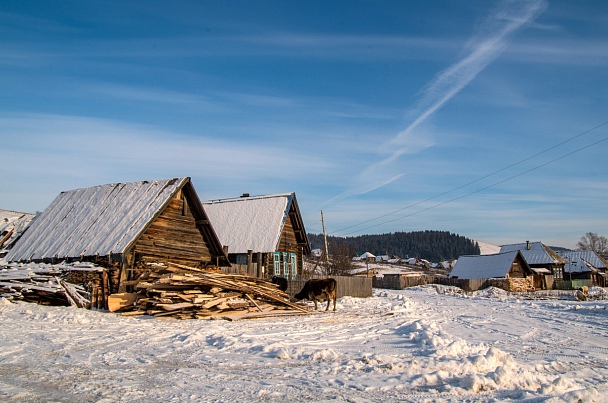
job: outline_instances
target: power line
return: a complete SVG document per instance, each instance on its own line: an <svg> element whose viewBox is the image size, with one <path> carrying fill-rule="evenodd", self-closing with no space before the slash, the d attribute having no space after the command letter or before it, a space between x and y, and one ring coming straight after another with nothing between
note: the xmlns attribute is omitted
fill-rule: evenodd
<svg viewBox="0 0 608 403"><path fill-rule="evenodd" d="M475 183L535 158L556 148L593 131L607 124L608 120L596 126L542 151L538 153L512 164L479 178L460 186L421 201L412 204L389 213L331 232L333 234L377 220L416 206L461 189ZM571 155L598 144L608 139L608 137L587 146L583 147L552 160L520 173L462 196L457 197L440 203L430 207L400 217L344 234L347 235L372 228L409 217L414 215L475 194L513 179L550 164Z"/></svg>

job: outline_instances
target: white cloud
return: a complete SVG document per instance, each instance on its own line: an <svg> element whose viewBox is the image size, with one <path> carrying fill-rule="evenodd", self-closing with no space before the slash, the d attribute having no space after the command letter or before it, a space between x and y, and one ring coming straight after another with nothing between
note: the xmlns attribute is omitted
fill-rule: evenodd
<svg viewBox="0 0 608 403"><path fill-rule="evenodd" d="M96 118L54 115L28 114L1 118L0 127L4 133L2 157L6 184L14 178L23 176L24 170L41 173L46 177L57 182L57 193L74 181L65 178L77 178L85 186L117 181L149 179L177 176L203 176L206 184L226 181L237 183L256 182L262 180L288 185L292 178L298 178L302 183L329 170L328 163L313 154L277 145L259 144L242 139L238 141L213 137L191 136L180 133L159 130L152 127Z"/></svg>
<svg viewBox="0 0 608 403"><path fill-rule="evenodd" d="M458 93L503 52L507 45L510 35L530 22L547 6L543 0L533 2L519 2L513 1L501 3L500 7L481 24L477 32L468 43L466 54L460 60L441 72L425 87L419 100L408 112L411 122L406 128L391 139L383 147L391 150L388 156L364 169L350 188L336 198L341 198L367 193L393 182L403 174L399 172L398 163L402 155L419 152L432 146L433 142L419 129L433 114Z"/></svg>

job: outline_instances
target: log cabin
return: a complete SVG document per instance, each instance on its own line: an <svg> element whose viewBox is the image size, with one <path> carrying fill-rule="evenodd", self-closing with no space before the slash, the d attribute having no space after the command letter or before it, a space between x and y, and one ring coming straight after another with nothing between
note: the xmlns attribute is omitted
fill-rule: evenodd
<svg viewBox="0 0 608 403"><path fill-rule="evenodd" d="M123 291L128 281L134 279L150 263L176 263L196 267L229 266L227 258L189 177L107 184L61 192L55 199L30 225L21 238L8 253L4 259L8 262L29 262L90 261L106 267L111 271L110 287L112 292Z"/></svg>
<svg viewBox="0 0 608 403"><path fill-rule="evenodd" d="M256 277L266 277L279 276L291 279L302 273L304 256L310 255L311 251L301 215L299 209L295 193L273 194L275 195L253 196L246 194L236 198L206 201L202 203L222 244L227 250L227 254L231 264L240 271Z"/></svg>
<svg viewBox="0 0 608 403"><path fill-rule="evenodd" d="M520 251L511 251L502 253L486 255L474 255L460 256L448 277L463 279L511 278L523 278L527 276L531 276L533 273Z"/></svg>
<svg viewBox="0 0 608 403"><path fill-rule="evenodd" d="M535 281L537 288L547 289L551 289L555 287L554 281L564 281L565 266L567 261L550 248L541 242L531 242L527 241L524 243L501 245L500 253L519 250L521 252L529 266L535 273ZM539 282L542 286L538 286Z"/></svg>
<svg viewBox="0 0 608 403"><path fill-rule="evenodd" d="M484 285L487 286L493 286L510 291L517 292L530 291L534 290L534 273L519 250L487 255L476 255L460 256L449 275L450 278L464 280L487 280Z"/></svg>

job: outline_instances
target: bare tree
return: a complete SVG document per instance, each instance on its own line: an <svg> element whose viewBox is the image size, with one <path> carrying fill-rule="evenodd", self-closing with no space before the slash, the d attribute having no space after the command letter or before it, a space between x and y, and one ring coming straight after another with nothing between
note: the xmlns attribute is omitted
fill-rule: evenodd
<svg viewBox="0 0 608 403"><path fill-rule="evenodd" d="M332 275L350 275L350 272L353 268L352 259L354 252L351 247L345 244L335 244L331 246L331 253L329 257L330 262L330 266L328 267L327 274Z"/></svg>
<svg viewBox="0 0 608 403"><path fill-rule="evenodd" d="M596 233L589 232L585 234L577 244L578 250L588 250L593 251L599 254L608 254L608 240L605 236L601 236Z"/></svg>

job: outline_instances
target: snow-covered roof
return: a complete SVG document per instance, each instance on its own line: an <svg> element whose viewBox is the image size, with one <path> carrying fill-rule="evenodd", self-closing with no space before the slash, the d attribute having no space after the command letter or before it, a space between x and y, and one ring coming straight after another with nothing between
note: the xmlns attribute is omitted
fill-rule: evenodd
<svg viewBox="0 0 608 403"><path fill-rule="evenodd" d="M360 256L362 259L372 258L375 258L376 256L369 252L366 252L364 253Z"/></svg>
<svg viewBox="0 0 608 403"><path fill-rule="evenodd" d="M6 256L7 261L24 261L50 259L77 258L81 256L105 256L113 254L122 254L164 208L179 189L189 182L190 178L172 178L170 179L109 184L61 192L57 197L31 224L29 228Z"/></svg>
<svg viewBox="0 0 608 403"><path fill-rule="evenodd" d="M500 253L501 246L500 248L500 246L481 241L476 241L479 246L480 250L480 255L484 255Z"/></svg>
<svg viewBox="0 0 608 403"><path fill-rule="evenodd" d="M488 255L467 255L459 257L449 277L457 277L460 279L474 279L497 278L505 277L509 272L512 264L520 251L513 251Z"/></svg>
<svg viewBox="0 0 608 403"><path fill-rule="evenodd" d="M527 243L522 243L506 245L502 245L500 251L501 253L519 250L526 260L529 265L540 265L545 264L549 265L560 264L564 264L567 262L555 252L546 246L541 242L525 242Z"/></svg>
<svg viewBox="0 0 608 403"><path fill-rule="evenodd" d="M313 256L318 257L322 256L323 254L323 250L321 249L313 249L311 252Z"/></svg>
<svg viewBox="0 0 608 403"><path fill-rule="evenodd" d="M32 214L5 210L0 210L0 255L4 254L22 234L29 225L36 215Z"/></svg>
<svg viewBox="0 0 608 403"><path fill-rule="evenodd" d="M254 252L269 253L277 250L283 228L289 216L289 212L295 197L295 193L284 193L279 194L260 196L245 196L237 198L207 201L203 202L203 206L221 243L228 246L228 253L243 254L250 250Z"/></svg>
<svg viewBox="0 0 608 403"><path fill-rule="evenodd" d="M607 271L607 266L606 261L597 255L594 251L587 250L585 251L567 251L559 252L560 257L561 256L569 262L565 267L566 272L585 272L590 271L589 267L584 263L586 262L595 268L603 271Z"/></svg>

